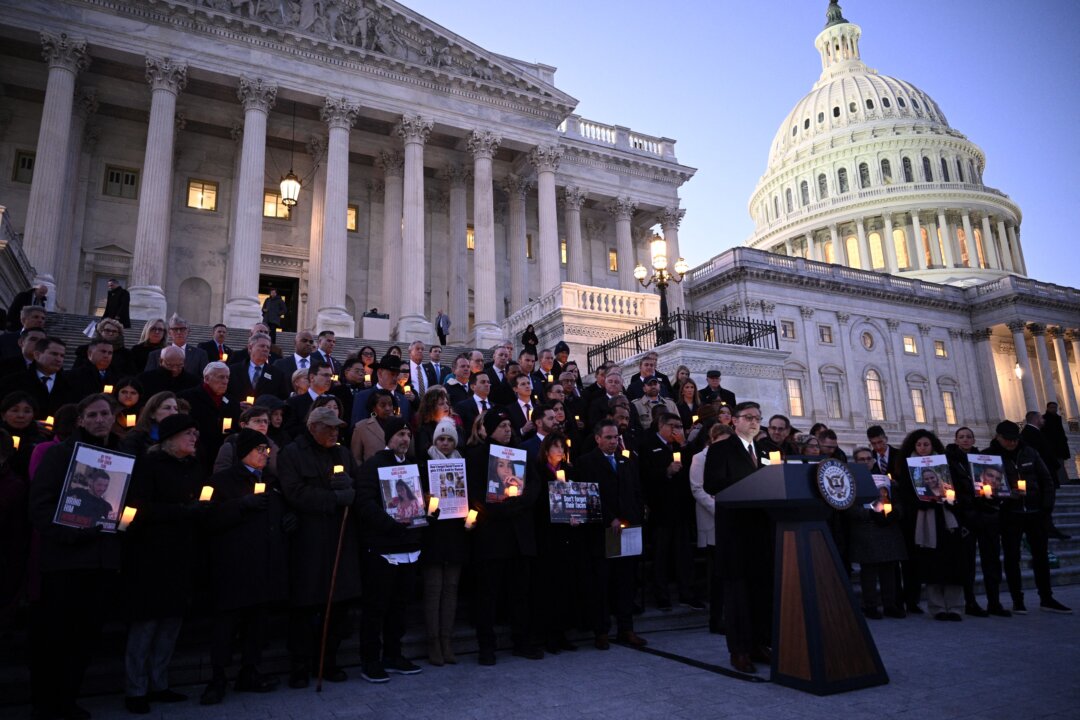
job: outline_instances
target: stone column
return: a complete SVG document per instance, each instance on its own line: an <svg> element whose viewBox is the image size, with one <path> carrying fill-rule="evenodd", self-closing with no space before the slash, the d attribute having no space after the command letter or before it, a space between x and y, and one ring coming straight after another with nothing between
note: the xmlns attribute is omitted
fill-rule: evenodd
<svg viewBox="0 0 1080 720"><path fill-rule="evenodd" d="M402 272L410 279L401 285L399 292L401 296L401 313L395 336L400 341L422 340L427 344L432 343L435 337L432 323L427 316L425 304L426 274L424 174L424 145L433 125L432 121L419 115L404 115L395 129L404 142L403 244Z"/></svg>
<svg viewBox="0 0 1080 720"><path fill-rule="evenodd" d="M1080 329L1073 328L1065 330L1064 337L1071 344L1073 357L1073 363L1080 363ZM1080 405L1080 397L1077 397L1077 404ZM1075 418L1080 420L1080 411ZM1074 377L1070 374L1070 380Z"/></svg>
<svg viewBox="0 0 1080 720"><path fill-rule="evenodd" d="M895 243L893 237L893 229L892 218L890 214L886 213L883 217L884 225L884 235L882 239L883 250L886 261L886 269L889 274L896 274L898 271L898 263Z"/></svg>
<svg viewBox="0 0 1080 720"><path fill-rule="evenodd" d="M1008 237L1011 245L1016 256L1016 266L1018 271L1025 276L1027 276L1026 265L1023 254L1018 238L1015 225L1009 224L1007 228Z"/></svg>
<svg viewBox="0 0 1080 720"><path fill-rule="evenodd" d="M328 126L329 133L325 163L325 188L323 205L322 244L317 267L320 274L316 322L316 330L333 330L338 336L355 337L355 322L346 309L347 253L347 223L349 176L349 134L359 112L358 106L344 98L326 97L319 116Z"/></svg>
<svg viewBox="0 0 1080 720"><path fill-rule="evenodd" d="M860 263L863 270L873 270L873 261L869 246L868 238L865 227L865 223L863 217L856 219L856 229L860 255Z"/></svg>
<svg viewBox="0 0 1080 720"><path fill-rule="evenodd" d="M62 207L69 146L71 135L76 75L90 64L85 41L71 38L66 35L41 32L43 55L49 70L37 144L33 176L26 214L23 247L34 272L33 286L44 285L49 289L47 307L51 312L55 307L57 259Z"/></svg>
<svg viewBox="0 0 1080 720"><path fill-rule="evenodd" d="M785 239L784 243L785 251L788 257L795 257L794 248L792 240L790 239Z"/></svg>
<svg viewBox="0 0 1080 720"><path fill-rule="evenodd" d="M261 308L258 298L258 280L261 263L261 242L266 135L268 114L276 99L277 86L257 78L241 78L237 94L244 108L244 125L242 141L240 174L236 184L238 198L234 243L230 250L226 296L223 322L229 326L248 327L261 320Z"/></svg>
<svg viewBox="0 0 1080 720"><path fill-rule="evenodd" d="M397 151L381 151L376 164L383 169L384 179L382 281L382 298L379 306L383 313L389 314L391 328L396 327L400 312L400 293L402 284L405 280L401 269L404 157L402 153Z"/></svg>
<svg viewBox="0 0 1080 720"><path fill-rule="evenodd" d="M679 245L678 230L686 211L678 206L669 206L662 209L657 219L661 225L667 246L668 258L668 271L674 274L674 265L681 256ZM669 305L673 311L685 308L684 290L681 283L672 283L668 285L667 294Z"/></svg>
<svg viewBox="0 0 1080 720"><path fill-rule="evenodd" d="M575 186L567 186L564 191L563 197L565 204L565 220L567 240L567 282L585 284L583 245L581 226L581 210L586 197L585 192Z"/></svg>
<svg viewBox="0 0 1080 720"><path fill-rule="evenodd" d="M461 165L451 164L444 169L444 175L449 184L449 197L448 218L449 224L448 285L449 291L448 312L451 322L449 341L455 344L461 344L465 342L468 332L468 288L469 284L467 254L467 184L471 179L471 172Z"/></svg>
<svg viewBox="0 0 1080 720"><path fill-rule="evenodd" d="M804 239L806 250L806 258L813 261L821 261L821 256L818 245L814 237L813 233L806 233Z"/></svg>
<svg viewBox="0 0 1080 720"><path fill-rule="evenodd" d="M918 209L911 212L913 243L915 250L915 256L912 260L912 267L922 270L927 269L927 264L926 253L927 247L923 242L921 230L921 226ZM933 255L931 252L931 263L933 263Z"/></svg>
<svg viewBox="0 0 1080 720"><path fill-rule="evenodd" d="M469 135L467 146L474 159L474 203L473 211L475 244L474 257L474 342L477 347L488 347L502 339L502 331L497 323L493 180L492 171L492 160L502 138L489 130L475 130Z"/></svg>
<svg viewBox="0 0 1080 720"><path fill-rule="evenodd" d="M324 286L322 278L325 215L327 182L327 162L324 161L327 149L326 137L314 136L309 139L307 147L313 163L318 168L312 181L311 206L307 284L307 300L305 304L303 327L318 327L318 311L324 304L321 294Z"/></svg>
<svg viewBox="0 0 1080 720"><path fill-rule="evenodd" d="M944 256L943 260L945 267L950 269L956 267L956 258L953 239L950 227L946 220L944 209L938 209L937 213L938 223L938 229L941 235L941 242L944 249Z"/></svg>
<svg viewBox="0 0 1080 720"><path fill-rule="evenodd" d="M619 289L626 291L635 291L640 289L634 277L635 256L631 232L631 219L637 208L637 203L627 196L620 196L611 201L606 208L615 219L616 249L618 265Z"/></svg>
<svg viewBox="0 0 1080 720"><path fill-rule="evenodd" d="M56 310L62 312L76 312L76 286L75 275L80 257L86 201L87 177L90 154L84 145L91 145L87 141L94 131L88 132L87 122L98 109L95 90L89 87L78 91L74 107L66 166L62 216L58 238L60 247L68 248L67 252L59 254L55 276L56 290L50 294Z"/></svg>
<svg viewBox="0 0 1080 720"><path fill-rule="evenodd" d="M511 314L522 308L527 304L529 296L528 291L529 287L527 249L526 201L532 186L531 181L519 174L511 173L502 180L501 187L509 197L509 225L507 238L509 270Z"/></svg>
<svg viewBox="0 0 1080 720"><path fill-rule="evenodd" d="M989 215L984 213L981 220L982 227L981 228L985 255L988 268L995 269L999 269L1003 268L1003 264L1001 264L993 234Z"/></svg>
<svg viewBox="0 0 1080 720"><path fill-rule="evenodd" d="M1046 325L1038 323L1029 323L1027 327L1035 339L1036 358L1039 366L1040 377L1042 381L1044 400L1043 407L1046 402L1058 402L1058 397L1052 375L1046 338Z"/></svg>
<svg viewBox="0 0 1080 720"><path fill-rule="evenodd" d="M560 250L559 246L555 178L555 174L563 153L562 147L555 145L533 147L529 154L529 161L537 171L537 182L539 229L538 265L540 283L538 297L542 297L560 284Z"/></svg>
<svg viewBox="0 0 1080 720"><path fill-rule="evenodd" d="M176 100L178 94L186 84L186 65L167 58L146 57L146 77L152 88L151 105L140 190L132 272L130 283L130 312L133 320L146 320L167 316L166 300L163 289L170 233L170 216L173 172Z"/></svg>
<svg viewBox="0 0 1080 720"><path fill-rule="evenodd" d="M999 218L996 223L997 227L997 237L1001 251L1002 268L1009 272L1015 272L1015 267L1014 260L1011 246L1006 231L1004 220Z"/></svg>
<svg viewBox="0 0 1080 720"><path fill-rule="evenodd" d="M833 262L844 266L848 265L846 249L843 245L840 238L837 224L834 223L829 225L830 237L833 253Z"/></svg>
<svg viewBox="0 0 1080 720"><path fill-rule="evenodd" d="M1019 319L1007 324L1013 335L1016 361L1024 372L1021 381L1025 408L1025 412L1038 409L1038 400L1031 365L1026 346L1025 323Z"/></svg>
<svg viewBox="0 0 1080 720"><path fill-rule="evenodd" d="M981 268L978 255L978 250L973 231L969 212L965 209L962 213L962 223L965 234L965 242L968 252L968 267Z"/></svg>
<svg viewBox="0 0 1080 720"><path fill-rule="evenodd" d="M1046 331L1054 345L1059 379L1061 386L1062 405L1064 406L1066 418L1070 420L1078 419L1078 411L1076 397L1068 362L1064 340L1065 331L1059 327L1048 327Z"/></svg>
<svg viewBox="0 0 1080 720"><path fill-rule="evenodd" d="M1001 420L1005 419L1005 411L998 380L992 346L989 342L992 336L992 329L981 329L973 332L972 336L976 353L978 374L981 386L975 395L984 401L986 412L990 418L989 425L994 425Z"/></svg>

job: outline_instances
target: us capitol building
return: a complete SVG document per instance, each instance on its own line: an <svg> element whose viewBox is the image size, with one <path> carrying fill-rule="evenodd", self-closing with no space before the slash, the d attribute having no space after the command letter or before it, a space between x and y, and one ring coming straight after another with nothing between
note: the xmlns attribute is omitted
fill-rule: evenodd
<svg viewBox="0 0 1080 720"><path fill-rule="evenodd" d="M696 172L676 159L674 140L574 115L577 100L555 86L555 68L489 52L391 0L23 0L0 4L0 284L7 296L31 282L47 284L54 310L91 315L104 305L105 280L118 276L131 291L133 316L146 319L177 310L191 322L250 326L271 286L286 297L290 324L364 337L370 308L389 315L390 337L434 339L431 320L441 308L454 320L449 342L487 346L534 323L542 345L564 337L582 360L587 348L657 317L659 300L635 281L634 267L650 264L650 237L659 231L673 260L679 257L680 189ZM984 152L948 123L938 103L909 83L879 74L861 62L861 30L832 2L815 44L823 66L817 83L781 123L749 207L757 228L745 246L722 252L667 289L670 306L774 323L779 337L771 349L720 345L681 338L661 347L663 368L686 363L696 375L718 365L735 393L787 411L801 427L821 419L851 442L873 421L898 435L919 424L949 435L960 423L983 429L1056 399L1071 422L1078 420L1076 393L1080 363L1080 292L1026 278L1019 207L1003 192L983 185Z"/></svg>

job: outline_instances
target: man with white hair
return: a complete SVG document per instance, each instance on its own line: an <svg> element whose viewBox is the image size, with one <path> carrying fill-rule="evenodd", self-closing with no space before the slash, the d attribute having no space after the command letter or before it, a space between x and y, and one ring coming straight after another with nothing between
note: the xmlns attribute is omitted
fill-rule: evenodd
<svg viewBox="0 0 1080 720"><path fill-rule="evenodd" d="M184 367L185 356L182 350L175 346L168 346L163 349L159 359L159 364L155 369L142 372L137 376L137 380L142 384L145 397L149 398L158 392L167 391L177 393L197 385L200 377L186 371Z"/></svg>
<svg viewBox="0 0 1080 720"><path fill-rule="evenodd" d="M196 422L199 432L198 446L196 455L208 475L212 474L213 463L224 440L224 434L239 430L240 403L231 402L226 395L230 378L230 369L224 362L215 361L206 365L202 372L202 384L179 393L178 398L188 401L190 408L189 414Z"/></svg>
<svg viewBox="0 0 1080 720"><path fill-rule="evenodd" d="M188 344L189 327L187 321L175 312L169 319L167 326L169 344L178 347L185 353L184 370L197 376L201 375L209 359L205 351L193 345ZM146 370L152 370L158 367L161 350L155 350L148 355Z"/></svg>

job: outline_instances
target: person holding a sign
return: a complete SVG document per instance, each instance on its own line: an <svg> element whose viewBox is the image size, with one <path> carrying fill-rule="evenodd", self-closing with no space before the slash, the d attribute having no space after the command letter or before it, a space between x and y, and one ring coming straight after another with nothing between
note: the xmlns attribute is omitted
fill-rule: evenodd
<svg viewBox="0 0 1080 720"><path fill-rule="evenodd" d="M421 668L405 658L402 653L402 641L406 628L407 606L415 584L417 563L420 557L423 528L412 519L425 515L422 500L416 496L402 474L392 481L395 492L393 498L385 498L379 486L396 476L387 469L410 469L409 477L418 478L416 464L407 464L407 455L413 436L403 419L394 416L384 426L385 448L366 461L359 471L356 503L362 545L361 566L363 585L360 626L361 677L372 683L388 682L390 673L407 675L421 672Z"/></svg>
<svg viewBox="0 0 1080 720"><path fill-rule="evenodd" d="M103 450L116 450L118 443L110 433L114 420L113 403L107 395L93 394L78 403L78 429L65 441L49 449L32 479L29 492L29 516L40 537L41 595L33 614L30 635L31 698L35 717L89 717L88 713L76 703L83 679L111 605L121 566L121 544L117 534L103 532L98 524L80 530L53 522L77 443Z"/></svg>

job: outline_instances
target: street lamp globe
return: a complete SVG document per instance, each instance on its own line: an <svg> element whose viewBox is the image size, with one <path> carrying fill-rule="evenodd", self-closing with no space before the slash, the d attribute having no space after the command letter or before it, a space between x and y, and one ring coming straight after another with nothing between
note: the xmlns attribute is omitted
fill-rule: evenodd
<svg viewBox="0 0 1080 720"><path fill-rule="evenodd" d="M675 273L681 276L685 275L690 269L688 264L683 257L679 257L675 264L674 269Z"/></svg>
<svg viewBox="0 0 1080 720"><path fill-rule="evenodd" d="M667 243L662 237L654 234L650 243L651 264L654 269L658 271L667 269Z"/></svg>
<svg viewBox="0 0 1080 720"><path fill-rule="evenodd" d="M291 208L297 204L301 186L301 184L297 176L290 170L288 174L282 178L280 183L281 201L284 206Z"/></svg>
<svg viewBox="0 0 1080 720"><path fill-rule="evenodd" d="M644 280L647 275L647 269L640 263L636 265L634 270L633 275L639 282Z"/></svg>

